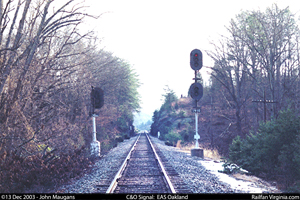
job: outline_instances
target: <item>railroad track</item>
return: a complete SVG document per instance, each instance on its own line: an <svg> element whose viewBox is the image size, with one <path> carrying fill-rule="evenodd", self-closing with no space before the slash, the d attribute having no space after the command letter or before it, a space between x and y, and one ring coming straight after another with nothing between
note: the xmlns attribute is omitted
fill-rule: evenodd
<svg viewBox="0 0 300 200"><path fill-rule="evenodd" d="M168 161L164 158L162 154L152 143L148 135L144 134L140 134L128 154L121 167L115 176L109 187L105 193L192 193L187 187L173 168L167 163Z"/></svg>

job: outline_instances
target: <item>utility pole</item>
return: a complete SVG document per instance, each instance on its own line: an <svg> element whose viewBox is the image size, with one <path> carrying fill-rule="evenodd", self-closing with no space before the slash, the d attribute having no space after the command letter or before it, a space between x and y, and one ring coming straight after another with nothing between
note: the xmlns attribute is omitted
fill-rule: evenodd
<svg viewBox="0 0 300 200"><path fill-rule="evenodd" d="M270 100L266 100L266 93L264 88L263 100L252 100L252 102L259 103L263 103L264 105L264 122L266 122L266 112L267 108L266 107L267 103L277 103L277 101Z"/></svg>

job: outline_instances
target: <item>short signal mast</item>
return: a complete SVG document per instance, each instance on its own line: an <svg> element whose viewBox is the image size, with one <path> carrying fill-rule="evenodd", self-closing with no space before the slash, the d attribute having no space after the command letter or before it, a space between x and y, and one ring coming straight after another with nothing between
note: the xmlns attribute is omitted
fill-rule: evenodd
<svg viewBox="0 0 300 200"><path fill-rule="evenodd" d="M98 117L99 116L95 114L95 109L101 109L104 104L104 93L102 89L98 87L93 87L92 85L91 96L92 115L93 129L93 140L91 143L91 155L95 157L99 157L100 155L100 143L101 142L97 141L96 134L96 117Z"/></svg>

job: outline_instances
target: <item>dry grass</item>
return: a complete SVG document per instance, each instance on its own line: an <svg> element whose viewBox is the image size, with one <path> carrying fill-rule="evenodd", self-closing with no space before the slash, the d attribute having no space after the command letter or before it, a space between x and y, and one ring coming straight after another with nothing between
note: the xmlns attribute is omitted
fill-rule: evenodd
<svg viewBox="0 0 300 200"><path fill-rule="evenodd" d="M209 158L213 160L217 160L217 161L221 160L221 157L223 156L220 156L217 150L213 150L204 148L200 145L200 148L203 149L204 155L205 158ZM192 151L190 150L194 148L194 145L191 144L187 146L182 146L180 142L182 141L178 141L176 147L180 149L180 150L184 152L189 153Z"/></svg>

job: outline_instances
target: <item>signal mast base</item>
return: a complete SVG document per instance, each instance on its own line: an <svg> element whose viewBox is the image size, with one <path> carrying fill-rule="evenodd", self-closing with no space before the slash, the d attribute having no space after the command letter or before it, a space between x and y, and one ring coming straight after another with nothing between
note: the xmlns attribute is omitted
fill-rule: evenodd
<svg viewBox="0 0 300 200"><path fill-rule="evenodd" d="M97 115L93 114L92 116L93 126L93 141L91 142L91 146L90 148L91 152L91 156L96 157L100 157L100 143L101 142L97 141L96 136L96 119Z"/></svg>
<svg viewBox="0 0 300 200"><path fill-rule="evenodd" d="M91 143L91 156L94 157L100 157L100 142L98 141L94 141L92 142Z"/></svg>
<svg viewBox="0 0 300 200"><path fill-rule="evenodd" d="M199 157L203 159L204 159L204 153L203 149L198 148L194 148L192 149L191 150L191 156L193 157L194 156Z"/></svg>

